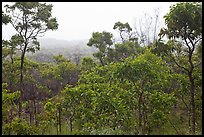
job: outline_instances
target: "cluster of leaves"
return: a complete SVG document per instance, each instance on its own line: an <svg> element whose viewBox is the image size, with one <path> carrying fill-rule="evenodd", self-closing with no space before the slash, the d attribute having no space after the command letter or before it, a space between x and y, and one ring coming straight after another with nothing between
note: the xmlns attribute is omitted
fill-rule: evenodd
<svg viewBox="0 0 204 137"><path fill-rule="evenodd" d="M128 58L125 62L113 63L103 66L98 66L94 68L89 71L85 71L81 76L78 84L74 87L67 86L63 91L64 97L65 97L64 102L62 106L69 110L68 116L71 115L75 118L74 123L78 123L82 129L82 130L89 131L89 134L95 130L98 130L108 126L110 129L123 131L124 135L134 131L134 127L137 126L138 119L137 116L138 107L135 107L140 103L138 99L140 92L144 92L142 103L145 104L142 108L145 114L146 112L149 120L148 128L152 128L154 126L162 126L162 122L164 125L166 113L167 115L175 102L174 90L169 93L165 93L164 89L168 87L171 83L168 83L168 72L167 68L163 65L161 60L154 55L149 52L145 54L140 56L136 59ZM146 84L140 85L141 81L145 81ZM165 118L159 117L161 116Z"/></svg>

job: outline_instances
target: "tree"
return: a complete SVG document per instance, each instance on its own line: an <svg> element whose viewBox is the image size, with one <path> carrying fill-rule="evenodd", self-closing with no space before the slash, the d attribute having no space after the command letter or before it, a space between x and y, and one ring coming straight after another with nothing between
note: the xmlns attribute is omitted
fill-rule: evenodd
<svg viewBox="0 0 204 137"><path fill-rule="evenodd" d="M16 46L16 45L20 45L23 44L24 41L22 37L19 37L19 35L13 35L9 41L7 40L3 40L3 43L2 47L5 51L6 49L10 51L8 52L10 56L11 62L12 63L14 63L14 59L13 58L14 54L16 54L17 47Z"/></svg>
<svg viewBox="0 0 204 137"><path fill-rule="evenodd" d="M63 88L66 84L75 85L76 85L76 84L78 80L79 71L79 67L74 63L73 63L68 59L64 58L63 55L57 55L59 56L54 56L54 60L55 59L57 64L54 68L54 73L53 71L51 75L54 75L54 79L55 77L57 81L60 82L61 88Z"/></svg>
<svg viewBox="0 0 204 137"><path fill-rule="evenodd" d="M140 44L143 44L143 46L152 44L152 43L156 42L157 37L158 39L158 34L160 29L159 26L161 25L159 21L160 15L160 9L156 8L158 9L154 9L153 14L154 15L152 15L145 13L143 17L138 19L136 23L136 20L133 27L133 34L137 37Z"/></svg>
<svg viewBox="0 0 204 137"><path fill-rule="evenodd" d="M24 63L24 59L26 52L31 52L35 53L36 51L40 49L40 45L38 41L37 40L37 36L44 33L49 30L55 30L58 28L58 24L56 18L52 18L51 14L52 12L52 5L50 4L51 5L42 4L38 2L17 2L13 5L5 5L6 9L6 14L4 15L10 17L9 23L12 25L15 30L16 30L17 34L16 36L21 39L23 39L23 41L20 45L16 45L17 48L18 46L21 52L21 63L20 68L21 76L20 74L21 88L21 99L22 101L23 93L23 75ZM20 100L19 107L19 117L22 110L21 102Z"/></svg>
<svg viewBox="0 0 204 137"><path fill-rule="evenodd" d="M135 57L138 56L143 50L142 46L141 48L140 45L136 42L138 41L133 42L131 41L127 41L123 43L119 43L115 44L114 55L114 59L117 61L121 61L126 58L131 56L131 54L133 58L137 58Z"/></svg>
<svg viewBox="0 0 204 137"><path fill-rule="evenodd" d="M123 43L126 41L131 39L132 35L131 33L132 29L128 23L129 22L125 23L122 23L119 21L115 23L113 28L114 30L117 29L119 30L119 32L121 39Z"/></svg>
<svg viewBox="0 0 204 137"><path fill-rule="evenodd" d="M136 38L133 34L132 29L128 23L126 23L116 22L114 25L113 29L118 29L118 31L119 31L122 42L123 43L117 43L115 44L115 48L113 50L114 60L117 61L121 61L125 58L129 57L130 55L134 55L134 58L141 50L141 48L138 42L138 38Z"/></svg>
<svg viewBox="0 0 204 137"><path fill-rule="evenodd" d="M124 133L129 133L127 132L134 128L132 110L134 108L132 96L125 87L131 87L126 84L121 83L118 79L114 77L113 73L119 64L114 63L110 63L104 66L97 66L88 71L84 71L81 76L78 85L73 89L76 96L77 93L79 97L74 97L75 101L79 99L81 102L79 107L73 107L76 108L80 108L78 115L78 119L79 123L84 129L90 131L88 132L93 133L106 129L116 130L120 129L124 131ZM67 95L72 95L71 93Z"/></svg>
<svg viewBox="0 0 204 137"><path fill-rule="evenodd" d="M93 56L99 59L101 64L101 65L105 65L106 64L105 59L107 56L108 49L110 48L113 43L112 39L113 35L111 33L103 31L102 33L98 32L96 32L92 33L92 37L90 38L88 43L86 44L91 47L93 46L95 47L99 50L98 52L93 54Z"/></svg>
<svg viewBox="0 0 204 137"><path fill-rule="evenodd" d="M82 60L81 67L81 71L87 71L92 70L90 69L96 66L96 65L93 59L89 57L84 57Z"/></svg>
<svg viewBox="0 0 204 137"><path fill-rule="evenodd" d="M117 69L115 73L118 78L122 79L122 81L128 80L129 81L133 84L133 88L131 89L135 92L134 97L134 99L137 100L138 120L138 124L139 128L138 130L138 134L142 134L149 133L149 131L153 129L154 126L161 127L164 121L165 119L166 121L165 115L167 115L174 101L174 93L168 94L164 92L167 87L171 85L170 81L169 83L169 78L171 74L169 69L163 61L155 55L151 53L147 50L145 53L139 56L135 59L128 58L123 62L120 65ZM159 120L154 120L157 119Z"/></svg>
<svg viewBox="0 0 204 137"><path fill-rule="evenodd" d="M169 44L172 46L171 50L172 50L171 54L167 54L171 57L172 60L177 66L178 67L184 71L184 73L188 75L190 85L191 107L191 112L192 116L191 118L192 124L191 131L192 129L192 134L195 134L196 130L196 116L195 95L195 81L196 77L194 75L194 71L197 66L203 61L201 59L199 64L199 60L195 60L195 50L202 41L202 5L201 3L193 2L182 2L177 4L170 7L170 9L169 13L165 16L164 15L166 26L167 24L167 28L162 28L159 35L162 37L166 35L167 35L169 39L177 40L176 39L182 40L183 43L180 46L180 48L176 48L175 43ZM187 64L185 65L181 63L180 64L181 57L175 55L177 55L176 53L180 53L183 55L182 58L186 60Z"/></svg>
<svg viewBox="0 0 204 137"><path fill-rule="evenodd" d="M10 22L11 18L2 11L2 25L5 24L6 25Z"/></svg>

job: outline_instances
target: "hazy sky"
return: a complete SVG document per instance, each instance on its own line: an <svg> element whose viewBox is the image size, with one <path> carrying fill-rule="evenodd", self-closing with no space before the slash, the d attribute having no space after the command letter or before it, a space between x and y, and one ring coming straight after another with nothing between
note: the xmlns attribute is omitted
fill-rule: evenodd
<svg viewBox="0 0 204 137"><path fill-rule="evenodd" d="M169 10L170 6L177 2L48 2L53 4L53 9L52 13L53 17L56 17L59 24L58 30L54 31L50 31L46 32L44 38L52 38L66 40L75 40L88 39L91 37L92 33L97 31L101 32L105 30L109 32L116 33L113 29L115 22L119 21L123 23L128 22L132 28L134 23L143 17L145 13L150 14L154 13L154 9L159 8L160 14L160 22L162 27L164 25L164 21L163 17ZM12 29L11 25L6 25L8 26L2 25L2 39L8 39L16 32ZM4 1L1 6L5 5Z"/></svg>

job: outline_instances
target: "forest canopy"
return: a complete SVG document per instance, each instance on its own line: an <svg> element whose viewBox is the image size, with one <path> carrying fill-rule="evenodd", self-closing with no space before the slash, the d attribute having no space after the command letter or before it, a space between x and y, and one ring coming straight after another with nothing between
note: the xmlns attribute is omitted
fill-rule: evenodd
<svg viewBox="0 0 204 137"><path fill-rule="evenodd" d="M105 135L198 135L202 134L202 3L196 2L181 2L171 6L169 12L163 17L166 27L161 28L160 32L151 42L135 32L128 22L124 22L118 21L113 24L113 30L117 31L120 37L120 41L114 41L114 35L110 32L105 31L99 32L93 32L86 46L95 48L94 53L90 56L83 57L76 54L74 60L66 57L60 54L53 56L51 61L47 62L36 61L27 57L28 53L36 54L40 49L41 45L38 39L49 30L52 31L57 30L60 25L57 20L57 18L52 16L52 11L53 5L44 3L34 2L16 2L10 5L5 5L5 9L2 13L2 26L11 24L17 33L12 36L10 40L2 40L2 135ZM38 53L38 56L47 57Z"/></svg>

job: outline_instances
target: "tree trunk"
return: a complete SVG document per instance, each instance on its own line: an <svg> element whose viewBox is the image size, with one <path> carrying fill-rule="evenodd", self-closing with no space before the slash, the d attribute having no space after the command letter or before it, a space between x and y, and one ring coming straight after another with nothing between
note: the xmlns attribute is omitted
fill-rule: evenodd
<svg viewBox="0 0 204 137"><path fill-rule="evenodd" d="M32 100L30 100L29 103L29 107L30 119L30 125L32 125L33 121L33 117L32 119L33 115L32 113L33 113Z"/></svg>
<svg viewBox="0 0 204 137"><path fill-rule="evenodd" d="M72 119L73 115L71 115L70 120L70 129L71 135L73 130L73 126Z"/></svg>
<svg viewBox="0 0 204 137"><path fill-rule="evenodd" d="M104 66L104 64L102 58L99 59L102 66Z"/></svg>
<svg viewBox="0 0 204 137"><path fill-rule="evenodd" d="M143 134L148 134L148 125L147 121L148 123L147 116L147 115L145 103L146 102L142 101L143 110L142 114L143 112L143 124L144 122L143 129Z"/></svg>
<svg viewBox="0 0 204 137"><path fill-rule="evenodd" d="M9 121L9 126L11 127L12 125L13 116L13 112L11 108L10 112ZM11 128L10 129L9 127L8 135L11 135Z"/></svg>
<svg viewBox="0 0 204 137"><path fill-rule="evenodd" d="M139 118L138 116L139 120L139 134L143 133L142 132L142 112L141 108L142 102L142 93L140 93L138 103L138 112L139 116L138 114Z"/></svg>
<svg viewBox="0 0 204 137"><path fill-rule="evenodd" d="M191 108L192 120L192 134L195 134L195 129L196 125L195 124L196 120L195 107L195 87L194 80L192 75L192 71L191 73L189 73L190 86L191 100L192 110Z"/></svg>
<svg viewBox="0 0 204 137"><path fill-rule="evenodd" d="M34 112L33 117L36 127L37 125L36 115L37 111L35 99L34 98L33 102Z"/></svg>
<svg viewBox="0 0 204 137"><path fill-rule="evenodd" d="M61 106L60 104L59 111L59 131L61 135Z"/></svg>
<svg viewBox="0 0 204 137"><path fill-rule="evenodd" d="M21 62L20 73L20 88L21 88L20 92L19 105L19 118L21 118L22 107L23 93L23 71L24 57L24 53L21 58Z"/></svg>
<svg viewBox="0 0 204 137"><path fill-rule="evenodd" d="M169 122L176 132L178 136L179 135L181 134L179 132L173 123L171 121L168 116L166 117Z"/></svg>
<svg viewBox="0 0 204 137"><path fill-rule="evenodd" d="M25 46L21 56L21 60L20 71L20 90L21 88L20 92L19 107L19 118L21 118L22 107L23 93L23 73L24 63L24 59L26 51L27 45L28 45L26 41L25 43Z"/></svg>

